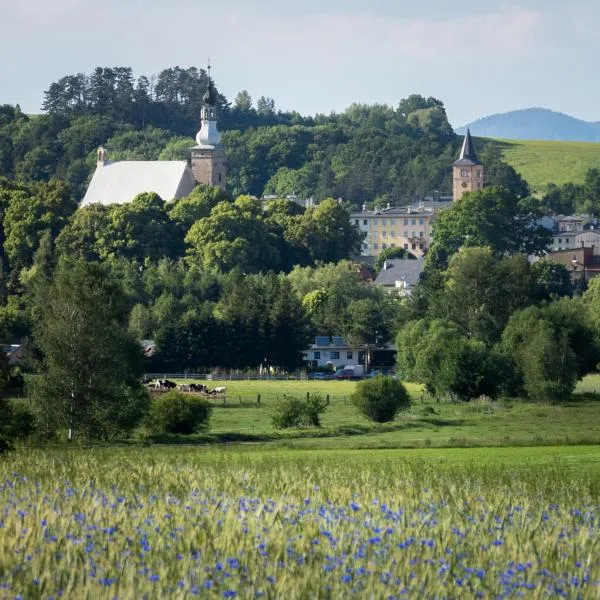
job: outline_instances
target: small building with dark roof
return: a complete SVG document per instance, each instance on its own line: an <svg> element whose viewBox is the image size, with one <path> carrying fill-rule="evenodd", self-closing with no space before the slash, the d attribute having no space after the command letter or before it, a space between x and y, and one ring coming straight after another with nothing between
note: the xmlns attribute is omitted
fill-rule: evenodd
<svg viewBox="0 0 600 600"><path fill-rule="evenodd" d="M420 259L391 259L385 261L382 269L378 275L374 283L392 293L396 293L402 296L410 296L413 288L419 281L425 266L424 260Z"/></svg>

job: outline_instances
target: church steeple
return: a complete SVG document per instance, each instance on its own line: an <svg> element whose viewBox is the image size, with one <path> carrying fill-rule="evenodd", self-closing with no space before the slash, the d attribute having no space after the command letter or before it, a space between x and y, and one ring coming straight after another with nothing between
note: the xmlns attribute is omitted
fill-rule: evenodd
<svg viewBox="0 0 600 600"><path fill-rule="evenodd" d="M227 161L224 149L221 143L221 136L217 126L217 111L218 95L214 86L211 74L211 67L209 62L208 69L208 86L203 98L203 105L201 111L201 128L196 136L197 146L191 150L191 168L197 183L219 187L225 189L226 185Z"/></svg>
<svg viewBox="0 0 600 600"><path fill-rule="evenodd" d="M203 98L203 105L201 111L201 128L196 137L197 142L199 147L214 147L219 145L221 141L221 135L217 127L217 94L212 81L211 72L211 67L209 62L208 69L208 86Z"/></svg>
<svg viewBox="0 0 600 600"><path fill-rule="evenodd" d="M463 141L463 143L459 159L457 162L464 161L469 161L475 165L481 165L476 154L469 127L467 127L467 131Z"/></svg>
<svg viewBox="0 0 600 600"><path fill-rule="evenodd" d="M453 169L453 197L454 201L459 200L465 193L475 191L482 188L484 183L483 174L483 167L477 156L469 127L463 141L459 159L454 162Z"/></svg>

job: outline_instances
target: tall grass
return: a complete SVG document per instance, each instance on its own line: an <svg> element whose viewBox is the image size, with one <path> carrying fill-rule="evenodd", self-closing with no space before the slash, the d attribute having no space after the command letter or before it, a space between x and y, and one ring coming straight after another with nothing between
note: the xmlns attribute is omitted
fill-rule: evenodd
<svg viewBox="0 0 600 600"><path fill-rule="evenodd" d="M49 598L183 598L200 597L282 598L415 597L438 598L479 597L596 597L600 578L600 482L593 472L571 470L561 459L533 469L523 451L522 463L511 466L465 464L452 466L445 462L366 452L302 453L165 449L24 451L0 460L0 597Z"/></svg>

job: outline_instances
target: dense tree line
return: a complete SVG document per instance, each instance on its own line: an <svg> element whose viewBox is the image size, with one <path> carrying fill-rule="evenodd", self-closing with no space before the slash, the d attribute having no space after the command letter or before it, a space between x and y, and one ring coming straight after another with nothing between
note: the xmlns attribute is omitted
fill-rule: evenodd
<svg viewBox="0 0 600 600"><path fill-rule="evenodd" d="M234 196L271 194L281 197L294 194L319 200L330 197L341 198L357 207L363 204L406 204L417 195L431 194L436 190L448 194L451 189L451 163L457 156L460 140L453 132L441 101L416 95L400 101L397 106L354 104L342 113L309 117L277 110L273 99L262 97L255 101L243 90L231 103L218 92L219 122L229 160L229 192ZM208 84L207 71L194 68L168 68L156 75L135 78L131 68L98 68L90 74L68 75L51 84L44 94L43 115L27 116L17 107L0 105L0 176L26 183L47 181L57 178L69 183L74 200L81 200L95 164L97 146L103 144L108 150L110 160L186 160L198 129L202 99ZM502 162L497 149L482 154L491 183L513 187L525 196L526 186L512 168Z"/></svg>
<svg viewBox="0 0 600 600"><path fill-rule="evenodd" d="M425 383L430 393L468 400L483 395L493 398L503 395L528 397L537 400L563 400L569 397L577 381L584 375L596 369L600 359L600 329L598 325L598 280L594 280L582 295L565 267L544 258L531 264L526 255L544 255L550 234L539 225L540 208L538 204L518 197L505 189L492 187L466 195L461 201L443 212L434 224L434 242L427 257L425 273L407 307L406 319L397 336L398 365L405 377Z"/></svg>

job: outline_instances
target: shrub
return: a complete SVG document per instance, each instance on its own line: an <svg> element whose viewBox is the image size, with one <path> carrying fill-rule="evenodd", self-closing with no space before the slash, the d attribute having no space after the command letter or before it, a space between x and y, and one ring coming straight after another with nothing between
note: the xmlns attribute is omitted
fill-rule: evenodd
<svg viewBox="0 0 600 600"><path fill-rule="evenodd" d="M305 401L291 396L285 396L276 402L272 416L272 423L275 428L282 429L299 427L306 421L306 408Z"/></svg>
<svg viewBox="0 0 600 600"><path fill-rule="evenodd" d="M34 413L25 401L21 400L14 400L9 402L10 406L11 416L10 430L13 438L18 439L23 439L28 437L33 434L36 428L35 417Z"/></svg>
<svg viewBox="0 0 600 600"><path fill-rule="evenodd" d="M316 393L308 396L305 402L305 411L307 423L308 426L321 427L320 416L326 409L329 404L329 399L324 399L320 394Z"/></svg>
<svg viewBox="0 0 600 600"><path fill-rule="evenodd" d="M356 391L352 396L353 403L357 406L361 413L369 419L379 423L393 421L399 411L404 410L410 407L411 401L410 397L403 384L394 378L390 377L376 377L376 378L364 380L358 383Z"/></svg>
<svg viewBox="0 0 600 600"><path fill-rule="evenodd" d="M186 395L175 390L153 398L148 418L149 430L154 434L169 433L186 435L205 430L208 426L212 409L211 405L205 400L196 396Z"/></svg>
<svg viewBox="0 0 600 600"><path fill-rule="evenodd" d="M324 399L320 394L317 393L308 395L306 399L300 399L289 396L284 396L282 400L278 400L275 406L272 416L272 423L275 428L282 429L304 426L321 427L320 416L326 409L329 404L329 399Z"/></svg>

